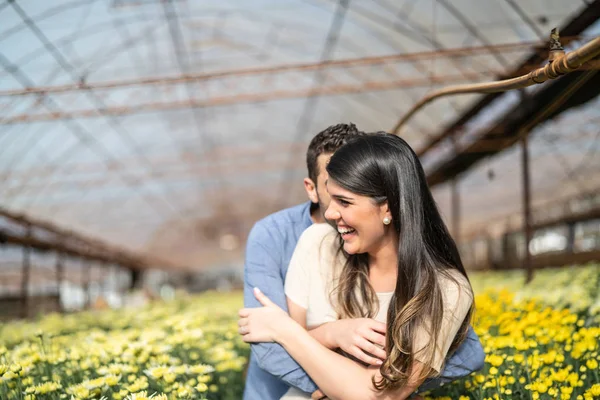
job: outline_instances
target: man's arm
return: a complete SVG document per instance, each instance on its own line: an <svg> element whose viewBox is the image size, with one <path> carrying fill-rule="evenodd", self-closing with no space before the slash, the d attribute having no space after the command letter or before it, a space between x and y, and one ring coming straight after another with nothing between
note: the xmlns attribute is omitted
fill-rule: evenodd
<svg viewBox="0 0 600 400"><path fill-rule="evenodd" d="M438 379L442 382L448 382L465 377L476 371L481 370L484 365L485 353L478 336L470 325L469 327L466 338L451 356L447 358L444 368Z"/></svg>
<svg viewBox="0 0 600 400"><path fill-rule="evenodd" d="M287 312L287 307L284 289L284 281L281 275L281 268L279 258L283 249L277 247L278 240L272 236L266 227L259 223L251 231L247 241L245 265L244 270L244 304L246 308L262 307L253 294L253 288L258 287L276 304ZM317 388L315 384L301 367L286 351L283 347L276 343L257 343L251 345L251 350L260 368L280 379L286 383L308 393L314 392Z"/></svg>

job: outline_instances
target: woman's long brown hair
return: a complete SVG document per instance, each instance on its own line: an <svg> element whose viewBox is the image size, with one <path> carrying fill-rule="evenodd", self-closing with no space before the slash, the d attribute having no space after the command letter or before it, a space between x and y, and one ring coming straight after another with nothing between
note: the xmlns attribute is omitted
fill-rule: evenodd
<svg viewBox="0 0 600 400"><path fill-rule="evenodd" d="M386 343L387 358L380 368L381 380L373 380L374 387L381 391L396 389L405 385L410 378L419 381L433 375L434 352L438 345L437 334L441 328L444 315L443 295L438 278L442 275L460 284L450 275L450 270L457 270L468 280L455 243L444 224L427 184L423 170L417 156L407 143L399 137L384 133L378 133L352 140L334 153L327 167L329 178L347 190L360 195L371 197L376 204L387 202L392 215L393 227L399 236L398 255L398 271L396 285L387 314ZM376 294L369 282L369 254L346 254L347 260L341 271L334 293L336 308L340 318L375 317L379 306ZM466 336L472 313L471 307L450 347L449 353L458 347ZM428 330L432 339L421 349L415 349L416 333L419 328ZM418 377L411 377L416 352L422 352L418 359L425 365ZM343 243L340 238L340 252Z"/></svg>

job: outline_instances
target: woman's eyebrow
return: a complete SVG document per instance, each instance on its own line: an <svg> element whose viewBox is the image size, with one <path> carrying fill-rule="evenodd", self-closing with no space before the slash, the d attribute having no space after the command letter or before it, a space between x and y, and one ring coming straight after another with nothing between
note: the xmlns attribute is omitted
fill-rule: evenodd
<svg viewBox="0 0 600 400"><path fill-rule="evenodd" d="M330 196L333 197L337 199L346 200L352 200L352 198L344 196L345 195L339 195L335 194Z"/></svg>

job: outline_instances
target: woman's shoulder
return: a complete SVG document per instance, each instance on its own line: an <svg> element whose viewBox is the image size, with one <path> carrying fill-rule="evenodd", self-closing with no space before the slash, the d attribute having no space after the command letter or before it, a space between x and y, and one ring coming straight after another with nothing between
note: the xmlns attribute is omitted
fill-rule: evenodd
<svg viewBox="0 0 600 400"><path fill-rule="evenodd" d="M325 240L329 241L335 238L336 231L332 226L327 223L315 223L307 228L301 235L299 241L313 243L319 243L319 244Z"/></svg>
<svg viewBox="0 0 600 400"><path fill-rule="evenodd" d="M442 291L447 295L452 293L455 297L458 293L458 296L463 297L463 293L467 299L473 299L473 292L469 280L460 271L456 269L451 268L445 270L439 276L439 281Z"/></svg>
<svg viewBox="0 0 600 400"><path fill-rule="evenodd" d="M453 268L446 268L438 275L440 282L444 284L449 283L453 283L454 285L465 286L470 286L469 281L463 273L457 269Z"/></svg>
<svg viewBox="0 0 600 400"><path fill-rule="evenodd" d="M303 253L314 261L319 261L313 265L314 269L322 269L322 264L331 265L336 263L339 251L339 237L337 232L333 227L326 223L320 223L312 225L305 230L301 236L296 247L296 251Z"/></svg>

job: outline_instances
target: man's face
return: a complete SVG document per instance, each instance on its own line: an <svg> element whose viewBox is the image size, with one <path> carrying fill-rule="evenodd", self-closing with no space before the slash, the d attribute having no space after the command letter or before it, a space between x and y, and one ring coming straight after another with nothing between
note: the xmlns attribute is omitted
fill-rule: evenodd
<svg viewBox="0 0 600 400"><path fill-rule="evenodd" d="M326 153L318 156L317 158L318 172L316 186L316 192L318 197L319 211L323 217L325 212L329 206L330 200L330 196L327 190L326 182L328 177L326 167L332 155L331 153Z"/></svg>

